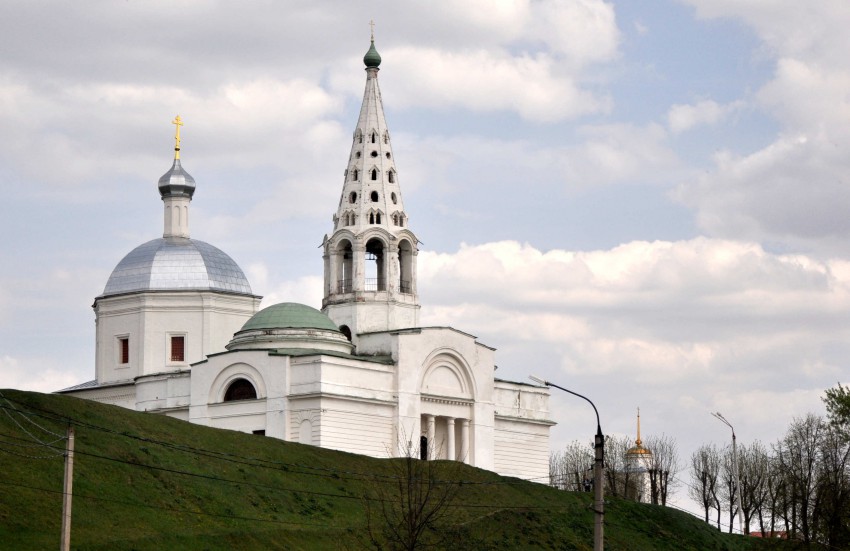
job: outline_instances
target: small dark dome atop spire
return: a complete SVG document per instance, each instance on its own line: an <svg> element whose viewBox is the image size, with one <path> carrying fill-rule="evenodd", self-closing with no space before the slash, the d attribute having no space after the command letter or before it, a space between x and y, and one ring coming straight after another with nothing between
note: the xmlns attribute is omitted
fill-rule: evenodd
<svg viewBox="0 0 850 551"><path fill-rule="evenodd" d="M365 55L363 61L367 68L378 68L381 62L381 57L375 48L374 39L372 39L370 47L368 51Z"/></svg>
<svg viewBox="0 0 850 551"><path fill-rule="evenodd" d="M195 180L183 169L179 158L175 158L172 168L160 178L158 182L159 191L162 197L177 197L184 196L191 199L195 190Z"/></svg>

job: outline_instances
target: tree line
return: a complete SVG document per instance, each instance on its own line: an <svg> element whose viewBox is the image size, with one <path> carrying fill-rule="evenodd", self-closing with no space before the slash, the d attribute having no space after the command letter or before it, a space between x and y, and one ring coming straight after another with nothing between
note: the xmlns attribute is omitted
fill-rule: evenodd
<svg viewBox="0 0 850 551"><path fill-rule="evenodd" d="M850 388L840 385L827 391L824 400L827 411L826 417L811 413L792 420L783 437L768 446L758 441L739 446L738 459L740 489L735 481L731 447L719 448L713 444L700 446L690 458L691 483L688 489L689 496L702 506L705 522L715 521L720 529L722 515L726 512L730 533L732 529L732 521L737 514L739 492L744 534L749 534L754 528L764 536L772 536L784 531L787 538L820 543L839 548L850 547Z"/></svg>
<svg viewBox="0 0 850 551"><path fill-rule="evenodd" d="M735 477L732 446L701 445L690 457L687 494L701 506L705 522L716 524L719 530L726 523L731 534L734 519L738 514L739 492L744 534L759 531L765 538L779 535L809 543L819 543L838 548L850 548L850 388L839 385L825 391L826 416L811 414L793 419L783 437L769 445L757 440L738 446L739 479ZM634 443L627 437L606 437L605 454L605 494L666 506L668 496L680 484L678 476L680 465L675 439L668 436L648 437L644 446L653 453L639 461L628 454ZM575 441L550 456L549 484L570 491L592 491L593 448L591 444Z"/></svg>
<svg viewBox="0 0 850 551"><path fill-rule="evenodd" d="M679 460L676 441L671 436L649 436L645 441L645 448L652 451L651 455L630 461L629 451L635 444L629 437L606 436L605 441L604 493L608 495L661 505L666 505L668 497L678 484ZM549 481L551 486L570 491L592 491L594 455L593 444L574 441L564 449L550 454Z"/></svg>

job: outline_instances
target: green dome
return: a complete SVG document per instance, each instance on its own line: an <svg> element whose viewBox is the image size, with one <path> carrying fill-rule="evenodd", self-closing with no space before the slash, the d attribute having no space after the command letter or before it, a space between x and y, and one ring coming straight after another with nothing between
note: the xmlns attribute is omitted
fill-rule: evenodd
<svg viewBox="0 0 850 551"><path fill-rule="evenodd" d="M381 62L381 57L377 51L374 44L374 40L372 40L370 47L363 60L367 68L378 68Z"/></svg>
<svg viewBox="0 0 850 551"><path fill-rule="evenodd" d="M240 331L282 329L293 328L316 329L339 332L338 327L322 312L306 305L295 303L280 303L265 308L255 314L247 321Z"/></svg>

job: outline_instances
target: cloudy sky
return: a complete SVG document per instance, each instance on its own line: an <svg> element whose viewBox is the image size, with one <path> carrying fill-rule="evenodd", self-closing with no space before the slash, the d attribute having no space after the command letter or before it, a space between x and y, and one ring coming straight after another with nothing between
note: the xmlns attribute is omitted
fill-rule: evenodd
<svg viewBox="0 0 850 551"><path fill-rule="evenodd" d="M6 0L0 6L0 231L0 386L50 391L93 378L94 316L90 306L119 260L136 245L161 235L163 213L155 182L171 165L174 115L184 117L182 162L199 184L192 207L192 235L224 249L242 266L265 305L289 299L320 307L322 263L319 245L332 226L365 79L361 60L369 45L369 19L375 19L376 45L383 58L380 80L410 226L422 241L419 270L423 324L456 326L497 349L498 377L523 381L533 373L590 396L598 404L605 433L633 433L635 409L641 407L644 433L676 436L684 460L700 442L727 443L728 429L708 414L718 410L732 420L742 441L777 439L794 415L822 410L822 390L850 378L850 240L850 5L844 0L656 0L645 2L595 0L372 2L91 1L58 3ZM552 394L553 446L591 437L595 427L589 406L565 394Z"/></svg>

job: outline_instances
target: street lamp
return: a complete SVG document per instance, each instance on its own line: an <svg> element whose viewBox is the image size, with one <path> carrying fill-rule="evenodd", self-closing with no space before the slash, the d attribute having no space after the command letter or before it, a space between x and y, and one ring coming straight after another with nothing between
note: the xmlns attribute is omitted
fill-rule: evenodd
<svg viewBox="0 0 850 551"><path fill-rule="evenodd" d="M593 407L597 420L597 431L594 444L595 452L594 475L594 504L593 509L595 514L594 535L594 551L603 551L604 532L604 509L603 486L604 444L604 437L602 432L598 410L591 400L584 396L553 383L544 380L538 377L532 375L528 377L533 381L541 385L549 387L554 387L585 400Z"/></svg>
<svg viewBox="0 0 850 551"><path fill-rule="evenodd" d="M738 513L739 526L742 534L745 534L741 504L741 494L742 490L740 482L738 459L737 460L736 437L734 428L728 420L719 412L714 412L710 414L728 426L732 431L732 440L733 462L735 481L737 488L736 497Z"/></svg>

